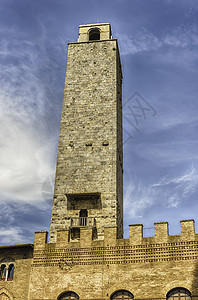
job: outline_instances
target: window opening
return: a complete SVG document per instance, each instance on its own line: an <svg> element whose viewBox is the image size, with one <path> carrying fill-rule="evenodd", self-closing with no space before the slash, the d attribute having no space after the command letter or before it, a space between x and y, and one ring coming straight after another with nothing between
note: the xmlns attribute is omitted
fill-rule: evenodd
<svg viewBox="0 0 198 300"><path fill-rule="evenodd" d="M8 279L6 280L11 281L13 280L14 272L14 266L12 263L10 266L9 264L8 275Z"/></svg>
<svg viewBox="0 0 198 300"><path fill-rule="evenodd" d="M80 212L79 216L80 218L80 226L87 226L87 221L88 213L87 209L81 209Z"/></svg>
<svg viewBox="0 0 198 300"><path fill-rule="evenodd" d="M111 296L111 300L127 300L132 299L134 298L133 294L126 290L121 290L119 291L118 291L112 294L114 295Z"/></svg>
<svg viewBox="0 0 198 300"><path fill-rule="evenodd" d="M100 40L100 30L96 28L91 30L90 29L89 36L89 41L96 40Z"/></svg>
<svg viewBox="0 0 198 300"><path fill-rule="evenodd" d="M14 263L14 259L10 258L6 258L2 260L0 264L0 281L11 281L13 280L14 272L14 267L15 269Z"/></svg>
<svg viewBox="0 0 198 300"><path fill-rule="evenodd" d="M191 295L190 291L186 290L188 289L182 288L176 288L168 292L166 299L171 300L191 300Z"/></svg>
<svg viewBox="0 0 198 300"><path fill-rule="evenodd" d="M79 298L79 296L74 292L67 292L63 294L57 299L60 300L78 300Z"/></svg>
<svg viewBox="0 0 198 300"><path fill-rule="evenodd" d="M6 265L4 264L2 265L1 266L1 281L5 281L6 280L7 270Z"/></svg>
<svg viewBox="0 0 198 300"><path fill-rule="evenodd" d="M79 239L80 239L80 228L71 228L71 238L72 240Z"/></svg>

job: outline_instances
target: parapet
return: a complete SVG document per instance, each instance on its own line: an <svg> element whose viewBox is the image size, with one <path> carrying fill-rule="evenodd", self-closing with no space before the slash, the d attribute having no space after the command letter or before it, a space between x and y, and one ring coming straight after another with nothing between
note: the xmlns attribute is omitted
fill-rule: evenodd
<svg viewBox="0 0 198 300"><path fill-rule="evenodd" d="M68 270L75 265L92 265L96 267L98 265L104 265L108 268L113 264L122 264L169 263L182 261L186 264L187 261L197 260L198 236L195 232L194 227L194 220L184 220L180 222L181 224L181 235L168 235L168 222L163 222L155 223L155 236L151 237L143 237L143 224L129 225L129 239L117 239L117 227L104 227L104 239L100 240L96 238L94 228L80 228L80 237L73 240L69 230L61 230L57 232L57 243L47 243L47 231L35 232L35 243L32 267L43 266L54 266Z"/></svg>
<svg viewBox="0 0 198 300"><path fill-rule="evenodd" d="M54 244L53 242L53 247L58 248L76 248L99 247L113 247L121 245L130 246L152 244L173 243L193 241L198 241L198 235L195 231L194 220L180 220L181 228L181 235L169 235L168 230L168 222L160 222L154 223L155 227L155 236L151 237L143 237L143 224L137 224L129 225L129 239L117 239L117 227L104 227L104 240L98 240L94 233L94 228L80 228L80 239L71 240L70 230L61 230L57 231L57 242ZM45 249L47 242L47 231L40 231L35 233L35 237L34 250L40 250Z"/></svg>
<svg viewBox="0 0 198 300"><path fill-rule="evenodd" d="M190 219L192 220L184 220L180 221L181 231L181 235L169 235L169 233L168 222L158 222L154 223L155 229L155 235L154 237L150 237L144 238L143 235L143 225L141 224L129 225L129 239L132 244L142 244L142 243L151 241L154 243L162 243L171 241L175 240L176 241L189 240L193 240L198 237L198 234L195 234L195 231L194 220Z"/></svg>

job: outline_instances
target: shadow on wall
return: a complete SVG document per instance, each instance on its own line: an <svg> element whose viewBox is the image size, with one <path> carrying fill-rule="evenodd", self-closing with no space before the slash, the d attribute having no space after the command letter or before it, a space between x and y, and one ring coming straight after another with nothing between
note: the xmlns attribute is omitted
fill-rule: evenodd
<svg viewBox="0 0 198 300"><path fill-rule="evenodd" d="M195 265L193 278L192 289L192 299L197 300L198 298L198 261Z"/></svg>

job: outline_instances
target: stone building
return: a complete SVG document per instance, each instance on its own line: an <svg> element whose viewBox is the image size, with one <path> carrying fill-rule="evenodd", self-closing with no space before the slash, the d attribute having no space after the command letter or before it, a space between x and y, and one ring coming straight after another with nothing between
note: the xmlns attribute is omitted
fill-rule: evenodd
<svg viewBox="0 0 198 300"><path fill-rule="evenodd" d="M181 221L181 235L172 236L168 234L168 223L155 223L155 237L143 237L143 225L129 225L129 239L123 239L123 164L122 141L122 73L117 40L112 38L110 24L106 23L79 26L79 42L69 43L66 78L63 103L54 195L49 242L46 231L36 232L34 244L17 245L0 247L0 300L16 299L47 300L84 299L103 300L152 299L189 300L198 296L198 273L197 269L198 247L198 236L195 232L193 220Z"/></svg>

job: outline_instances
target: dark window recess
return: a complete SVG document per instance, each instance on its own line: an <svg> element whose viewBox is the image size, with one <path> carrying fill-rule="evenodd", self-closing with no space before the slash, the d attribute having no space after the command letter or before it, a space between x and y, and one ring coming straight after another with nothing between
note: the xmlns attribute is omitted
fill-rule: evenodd
<svg viewBox="0 0 198 300"><path fill-rule="evenodd" d="M79 298L79 296L74 292L67 292L58 297L58 300L78 300Z"/></svg>
<svg viewBox="0 0 198 300"><path fill-rule="evenodd" d="M81 209L79 214L80 220L80 226L87 226L87 221L88 213L87 209Z"/></svg>
<svg viewBox="0 0 198 300"><path fill-rule="evenodd" d="M6 280L6 276L7 270L6 265L2 264L4 265L1 265L1 278L0 278L3 282L4 281Z"/></svg>
<svg viewBox="0 0 198 300"><path fill-rule="evenodd" d="M101 203L101 194L99 193L84 193L80 194L66 194L67 200L67 209L70 210L83 210L96 209L100 209L102 208Z"/></svg>
<svg viewBox="0 0 198 300"><path fill-rule="evenodd" d="M90 30L89 35L89 41L98 40L100 40L100 30L96 28L97 29L94 29Z"/></svg>
<svg viewBox="0 0 198 300"><path fill-rule="evenodd" d="M71 236L71 240L80 239L80 228L72 228L70 232Z"/></svg>
<svg viewBox="0 0 198 300"><path fill-rule="evenodd" d="M80 212L79 217L84 217L84 218L88 217L88 213L87 209L81 209Z"/></svg>
<svg viewBox="0 0 198 300"><path fill-rule="evenodd" d="M12 281L13 280L14 270L14 266L12 263L10 266L9 264L8 275L8 281Z"/></svg>

